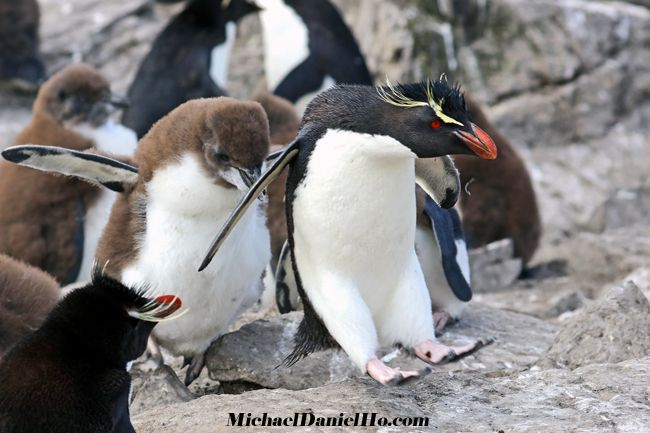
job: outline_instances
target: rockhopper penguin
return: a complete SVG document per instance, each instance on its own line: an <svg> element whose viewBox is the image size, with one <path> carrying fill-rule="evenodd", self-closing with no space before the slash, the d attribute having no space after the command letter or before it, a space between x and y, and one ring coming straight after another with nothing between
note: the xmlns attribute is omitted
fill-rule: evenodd
<svg viewBox="0 0 650 433"><path fill-rule="evenodd" d="M63 285L79 280L89 281L98 239L107 220L115 195L80 180L67 177L55 177L2 161L0 167L0 252L42 269L52 275ZM34 103L32 120L16 139L16 144L35 144L60 146L76 150L92 150L115 155L130 156L135 149L137 142L134 132L112 122L111 116L116 107L124 107L125 101L111 93L109 83L92 67L81 64L66 67L52 76L40 89Z"/></svg>
<svg viewBox="0 0 650 433"><path fill-rule="evenodd" d="M128 93L131 104L124 113L123 123L137 132L138 137L143 137L154 123L179 105L191 99L222 96L226 95L227 76L230 52L235 39L236 24L242 17L259 9L255 5L245 0L190 0L182 11L176 16L171 21L155 39L151 49L142 62Z"/></svg>
<svg viewBox="0 0 650 433"><path fill-rule="evenodd" d="M187 384L198 376L204 364L204 353L212 341L225 332L242 311L254 304L261 295L261 276L270 259L269 235L262 202L258 199L218 256L208 272L198 273L196 269L214 231L214 225L225 222L229 214L259 176L269 149L269 126L264 110L258 103L221 97L190 101L178 107L155 124L139 144L134 160L137 168L112 159L64 149L33 146L20 146L6 149L2 156L17 163L47 171L77 176L120 192L99 243L96 259L109 275L127 284L149 284L154 290L179 295L189 311L183 318L159 325L153 333L159 343L175 355L183 355L190 364L185 379Z"/></svg>
<svg viewBox="0 0 650 433"><path fill-rule="evenodd" d="M128 403L131 381L126 365L144 352L149 334L158 322L170 320L182 315L180 299L174 296L152 296L152 291L128 287L96 271L91 283L68 294L53 310L39 329L16 345L0 363L0 432L5 433L135 433L130 420Z"/></svg>
<svg viewBox="0 0 650 433"><path fill-rule="evenodd" d="M298 137L255 184L233 213L215 239L200 269L204 269L247 209L286 165L290 165L286 196L289 242L298 290L303 300L305 315L296 336L296 347L286 361L291 364L314 351L338 344L362 370L381 383L398 383L420 373L390 368L376 357L380 345L400 344L413 350L416 356L430 363L446 362L472 352L481 346L481 342L462 347L449 347L436 342L429 294L415 251L416 202L413 186L417 179L442 206L451 207L456 201L435 192L436 180L423 182L426 171L417 175L414 160L452 154L473 154L489 159L496 158L496 147L488 135L469 121L463 95L445 81L428 81L421 83L373 88L368 86L338 86L320 94L307 107Z"/></svg>

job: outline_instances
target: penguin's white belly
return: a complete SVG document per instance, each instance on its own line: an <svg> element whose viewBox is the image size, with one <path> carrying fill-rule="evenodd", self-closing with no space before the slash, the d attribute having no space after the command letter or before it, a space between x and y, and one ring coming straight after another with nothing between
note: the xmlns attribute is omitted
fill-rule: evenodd
<svg viewBox="0 0 650 433"><path fill-rule="evenodd" d="M306 177L296 191L293 208L295 252L300 276L307 292L325 278L323 273L334 273L353 282L368 305L372 307L393 290L400 279L413 252L415 225L414 154L394 139L344 131L329 130L317 143L309 161Z"/></svg>
<svg viewBox="0 0 650 433"><path fill-rule="evenodd" d="M83 256L79 274L76 281L81 282L89 282L91 278L92 268L94 263L96 251L99 239L108 221L112 207L116 197L116 193L106 189L101 189L96 199L86 211L84 222L84 235Z"/></svg>
<svg viewBox="0 0 650 433"><path fill-rule="evenodd" d="M172 294L180 297L187 314L175 320L158 324L153 332L162 345L177 355L192 356L203 352L215 338L223 334L241 312L252 305L261 296L261 276L270 258L270 241L264 215L256 203L249 209L207 268L201 272L197 270L216 231L222 225L242 194L236 190L216 186L213 181L202 174L202 170L191 157L186 157L177 165L161 170L148 185L149 204L147 210L147 226L136 261L122 271L122 280L128 284L147 284L154 288L156 294Z"/></svg>
<svg viewBox="0 0 650 433"><path fill-rule="evenodd" d="M445 311L455 318L459 317L467 303L461 301L456 297L448 283L442 265L440 250L435 235L432 230L419 227L416 228L415 247L431 299L432 305L435 310Z"/></svg>

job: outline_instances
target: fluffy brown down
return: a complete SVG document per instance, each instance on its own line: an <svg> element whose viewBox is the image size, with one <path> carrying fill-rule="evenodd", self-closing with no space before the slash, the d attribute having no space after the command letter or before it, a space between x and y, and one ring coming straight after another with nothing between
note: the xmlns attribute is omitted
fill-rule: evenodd
<svg viewBox="0 0 650 433"><path fill-rule="evenodd" d="M2 161L0 165L0 228L0 252L23 261L44 270L53 276L62 284L73 282L75 277L73 270L80 259L79 240L80 220L96 198L99 188L77 179L48 174ZM67 92L100 93L109 89L108 84L94 69L85 65L75 65L63 69L48 80L41 88L34 103L32 120L16 138L15 144L37 144L58 146L82 151L93 146L93 142L70 130L66 129L58 118L61 114L56 103L58 92L63 89Z"/></svg>
<svg viewBox="0 0 650 433"><path fill-rule="evenodd" d="M279 150L285 145L289 144L297 135L300 124L300 120L294 107L289 101L283 98L266 93L255 96L255 100L261 104L266 112L269 120L271 146L271 152ZM271 237L271 248L272 256L271 263L274 270L276 267L282 247L288 235L284 200L288 170L284 170L267 188L268 195L267 222Z"/></svg>
<svg viewBox="0 0 650 433"><path fill-rule="evenodd" d="M496 128L487 118L479 103L466 93L465 97L473 122L486 131L494 141L498 149L498 156L496 160L486 160L470 156L459 155L454 157L454 162L460 173L461 183L463 187L459 202L462 214L463 225L470 247L477 247L504 238L513 238L515 255L527 263L533 255L538 245L542 230L541 221L535 194L529 174L523 161L513 146ZM468 188L470 195L465 190L465 186L471 181Z"/></svg>
<svg viewBox="0 0 650 433"><path fill-rule="evenodd" d="M60 288L56 281L48 274L38 269L4 255L0 255L0 358L17 342L39 327L60 297Z"/></svg>
<svg viewBox="0 0 650 433"><path fill-rule="evenodd" d="M137 183L131 190L119 195L112 209L109 221L99 241L96 257L98 262L105 267L106 274L119 278L122 270L138 255L137 237L146 229L146 183L150 181L156 171L176 161L187 153L193 153L208 174L215 169L212 153L206 154L208 147L203 144L216 144L227 152L232 161L241 166L252 168L261 165L269 150L268 123L263 108L255 101L240 101L226 97L191 100L181 105L154 124L148 133L140 140L134 159L139 174ZM252 125L263 125L258 129L249 127Z"/></svg>

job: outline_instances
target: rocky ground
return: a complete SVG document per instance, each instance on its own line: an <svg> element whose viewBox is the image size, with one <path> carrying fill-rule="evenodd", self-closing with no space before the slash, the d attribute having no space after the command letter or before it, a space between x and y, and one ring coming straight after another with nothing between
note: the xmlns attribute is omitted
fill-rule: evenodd
<svg viewBox="0 0 650 433"><path fill-rule="evenodd" d="M545 226L544 240L532 264L536 278L515 281L495 278L477 282L477 295L460 322L448 328L441 338L451 343L495 336L496 342L459 363L438 368L420 381L396 388L383 388L358 375L342 353L325 351L288 368L276 367L288 351L290 337L301 313L279 316L270 311L252 315L210 348L207 371L188 391L169 368L151 370L146 362L135 367L132 411L137 432L209 432L226 430L227 412L268 412L277 416L305 411L324 416L338 416L339 412L370 411L384 416L429 415L430 426L408 431L597 431L644 432L650 430L650 190L647 177L650 164L650 11L648 1L518 0L336 0L358 39L375 78L389 77L405 81L443 72L483 99L493 120L521 152L532 174ZM124 93L153 37L179 5L156 5L140 0L42 0L42 49L50 71L79 59L98 66L112 81L116 91ZM252 16L240 27L230 75L230 92L245 98L262 88L259 22ZM7 146L29 118L30 96L0 91L0 147ZM391 364L420 366L401 353ZM343 428L312 428L308 431L351 431Z"/></svg>

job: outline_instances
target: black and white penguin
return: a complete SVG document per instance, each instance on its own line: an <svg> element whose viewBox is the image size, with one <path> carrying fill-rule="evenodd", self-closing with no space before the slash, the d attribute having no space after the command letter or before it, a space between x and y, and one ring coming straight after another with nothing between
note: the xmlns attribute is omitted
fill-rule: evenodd
<svg viewBox="0 0 650 433"><path fill-rule="evenodd" d="M54 309L39 329L16 345L0 363L0 430L4 433L34 433L38 432L61 433L135 433L130 421L128 402L131 380L126 365L144 352L149 334L158 321L179 317L180 299L173 296L150 298L147 291L128 287L99 273L95 273L90 284L69 293Z"/></svg>
<svg viewBox="0 0 650 433"><path fill-rule="evenodd" d="M362 86L339 86L319 94L307 107L298 137L252 187L215 239L200 269L204 269L246 210L286 165L290 166L286 196L289 241L295 277L306 313L296 336L296 347L286 361L290 364L319 349L340 345L361 370L383 384L393 384L418 375L415 371L401 371L387 366L376 356L380 345L400 344L413 350L414 355L432 364L453 360L471 353L482 345L481 341L462 347L449 347L436 341L429 293L415 251L416 204L412 186L417 181L427 187L426 172L416 175L415 159L454 154L474 154L487 159L496 159L496 147L488 135L469 121L466 105L459 89L441 80L404 85L378 87ZM439 204L450 207L456 200L435 196Z"/></svg>
<svg viewBox="0 0 650 433"><path fill-rule="evenodd" d="M428 195L419 186L416 190L416 214L417 218L415 240L415 248L431 298L433 313L434 324L436 331L441 331L448 322L459 318L466 305L472 298L469 257L464 234L459 215L455 208L442 208Z"/></svg>
<svg viewBox="0 0 650 433"><path fill-rule="evenodd" d="M226 95L227 77L230 53L236 36L236 23L244 16L259 9L247 0L191 0L155 39L151 49L142 62L128 93L131 103L123 116L123 123L137 132L137 137L142 137L154 123L179 105L191 99L222 96Z"/></svg>
<svg viewBox="0 0 650 433"><path fill-rule="evenodd" d="M336 7L329 0L324 0L316 2L307 0L255 0L261 9L260 16L264 39L264 65L267 87L272 93L290 100L302 109L315 94L338 84L372 84L372 79L353 34L346 25Z"/></svg>

